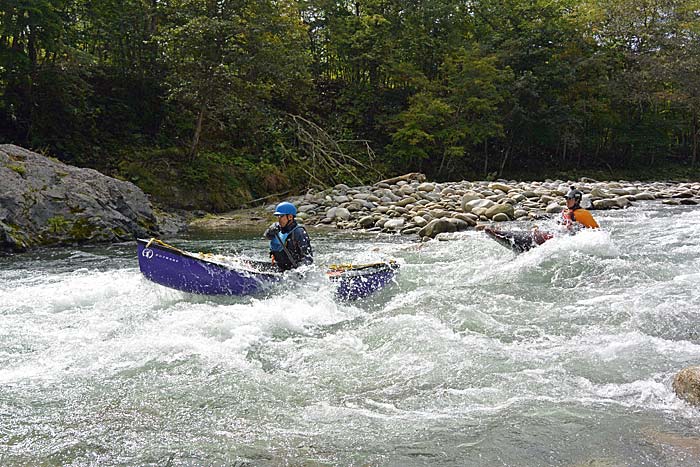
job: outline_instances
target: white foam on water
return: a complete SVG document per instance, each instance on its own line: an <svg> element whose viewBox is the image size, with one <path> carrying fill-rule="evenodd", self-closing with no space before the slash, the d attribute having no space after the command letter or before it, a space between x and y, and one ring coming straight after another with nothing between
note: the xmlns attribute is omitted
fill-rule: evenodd
<svg viewBox="0 0 700 467"><path fill-rule="evenodd" d="M241 299L223 298L214 301L164 288L148 282L135 270L121 270L106 272L78 270L54 282L23 289L15 299L13 308L24 313L11 313L1 328L16 335L27 335L36 351L0 370L0 382L11 382L23 379L43 378L47 379L94 373L107 374L127 368L139 367L150 361L171 362L194 357L209 361L211 365L246 366L246 350L254 343L267 339L276 332L304 333L307 327L332 323L348 319L348 313L361 313L356 308L340 307L333 299L330 286L310 297L302 295L308 290L296 290L264 298ZM22 316L32 312L30 321Z"/></svg>
<svg viewBox="0 0 700 467"><path fill-rule="evenodd" d="M681 432L694 430L700 416L674 395L670 385L675 372L700 360L700 338L693 332L700 308L697 284L700 259L694 234L700 230L700 212L650 205L623 211L594 213L604 229L559 237L518 256L477 232L455 234L452 240L410 245L390 243L386 237L376 249L372 239L345 242L329 236L316 243L318 262L370 262L385 255L397 257L402 264L395 286L382 291L379 298L350 303L336 301L326 278L310 270L304 280L291 279L256 297L201 297L170 290L144 280L136 268L78 269L69 273L12 271L0 287L0 382L15 400L36 396L38 388L106 385L104 397L122 401L117 387L141 388L144 394L130 394L134 408L143 402L156 423L171 429L173 438L162 438L164 449L179 452L180 446L201 446L193 437L226 432L225 442L234 451L242 446L227 427L233 424L255 428L258 445L292 459L299 453L297 439L337 456L336 463L351 464L366 455L367 439L393 453L405 445L441 441L430 460L440 464L440 449L453 449L450 440L484 432L481 454L529 446L548 446L586 434L599 449L621 455L639 449L653 461L661 458L633 436L639 425L652 423ZM116 428L106 419L81 412L82 429L97 425ZM518 449L514 453L533 455L534 464L548 465L552 457ZM489 435L500 427L518 434L515 441ZM154 401L152 384L163 389L163 397ZM136 441L133 449L144 449L148 441ZM62 394L48 393L61 406ZM194 414L189 422L178 419L181 414ZM53 413L33 413L53 420ZM628 445L620 449L621 432Z"/></svg>
<svg viewBox="0 0 700 467"><path fill-rule="evenodd" d="M519 268L530 267L541 264L544 260L565 260L576 254L583 254L601 258L615 258L621 254L614 242L610 233L603 230L584 229L575 235L558 235L538 247L519 255L511 264L513 268Z"/></svg>

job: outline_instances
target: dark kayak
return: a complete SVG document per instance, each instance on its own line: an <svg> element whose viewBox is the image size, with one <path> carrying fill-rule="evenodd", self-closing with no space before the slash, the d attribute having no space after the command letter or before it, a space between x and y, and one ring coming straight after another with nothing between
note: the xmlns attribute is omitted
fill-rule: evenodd
<svg viewBox="0 0 700 467"><path fill-rule="evenodd" d="M527 231L513 231L501 230L489 227L485 227L484 231L487 235L495 240L503 246L510 249L516 253L522 253L542 244L553 237L551 233L537 230Z"/></svg>
<svg viewBox="0 0 700 467"><path fill-rule="evenodd" d="M207 295L247 295L257 293L273 283L283 280L284 276L277 267L269 262L238 260L233 263L228 262L225 257L202 253L193 253L178 249L157 239L138 239L138 256L140 270L146 278L161 285L185 292ZM347 264L330 266L326 272L326 276L336 287L336 296L343 299L352 300L366 297L381 289L393 280L400 266L394 260L376 263L360 265Z"/></svg>

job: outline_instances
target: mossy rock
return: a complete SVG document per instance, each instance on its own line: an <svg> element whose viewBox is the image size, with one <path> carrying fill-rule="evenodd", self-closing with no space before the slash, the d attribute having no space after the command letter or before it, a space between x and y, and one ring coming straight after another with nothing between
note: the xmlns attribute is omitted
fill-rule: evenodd
<svg viewBox="0 0 700 467"><path fill-rule="evenodd" d="M68 233L68 235L72 240L81 241L86 241L91 239L95 237L98 232L98 227L91 223L88 219L82 218L78 218L73 224Z"/></svg>

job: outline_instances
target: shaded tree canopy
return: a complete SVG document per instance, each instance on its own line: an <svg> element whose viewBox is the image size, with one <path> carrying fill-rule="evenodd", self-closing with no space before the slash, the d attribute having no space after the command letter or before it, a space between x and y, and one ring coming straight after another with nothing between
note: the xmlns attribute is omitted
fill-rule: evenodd
<svg viewBox="0 0 700 467"><path fill-rule="evenodd" d="M46 151L67 161L132 179L161 198L178 197L177 189L163 186L206 186L227 195L210 197L203 207L220 210L243 199L286 190L419 170L437 179L495 176L543 176L558 170L637 169L651 173L670 164L697 166L700 141L700 0L430 0L5 0L0 6L0 140ZM319 145L308 139L318 134Z"/></svg>

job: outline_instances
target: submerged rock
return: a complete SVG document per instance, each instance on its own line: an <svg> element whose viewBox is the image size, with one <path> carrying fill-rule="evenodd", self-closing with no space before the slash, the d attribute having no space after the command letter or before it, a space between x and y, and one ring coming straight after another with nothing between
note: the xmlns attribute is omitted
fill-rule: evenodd
<svg viewBox="0 0 700 467"><path fill-rule="evenodd" d="M158 221L145 194L132 183L111 178L91 169L77 168L13 145L0 145L0 251L21 251L33 246L133 240L136 236L148 236L159 232Z"/></svg>

